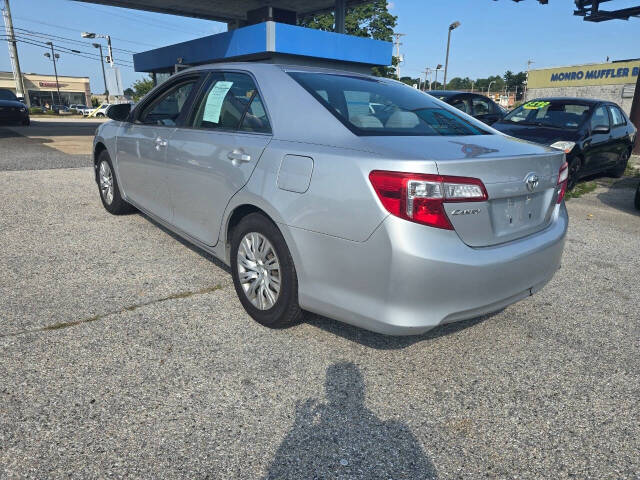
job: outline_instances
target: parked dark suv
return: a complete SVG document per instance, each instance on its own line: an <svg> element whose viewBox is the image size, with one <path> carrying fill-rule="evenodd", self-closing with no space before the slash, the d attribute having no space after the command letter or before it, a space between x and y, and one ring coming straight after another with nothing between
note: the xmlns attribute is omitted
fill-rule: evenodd
<svg viewBox="0 0 640 480"><path fill-rule="evenodd" d="M11 90L4 89L0 89L0 123L11 123L16 124L29 125L30 123L29 111L25 104L20 101Z"/></svg>
<svg viewBox="0 0 640 480"><path fill-rule="evenodd" d="M425 92L449 104L487 124L491 125L502 118L508 112L486 96L474 93L454 91L443 91L436 90Z"/></svg>
<svg viewBox="0 0 640 480"><path fill-rule="evenodd" d="M620 177L624 174L637 134L637 130L619 106L612 102L580 98L540 98L528 102L510 112L500 121L494 124L494 128L511 136L561 149L566 153L569 166L568 188L572 189L580 178L599 173L605 173L614 177Z"/></svg>

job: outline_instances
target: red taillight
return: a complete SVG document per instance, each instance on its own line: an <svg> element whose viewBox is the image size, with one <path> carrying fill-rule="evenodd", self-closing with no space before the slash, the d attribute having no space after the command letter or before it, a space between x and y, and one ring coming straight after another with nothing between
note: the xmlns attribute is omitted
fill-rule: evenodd
<svg viewBox="0 0 640 480"><path fill-rule="evenodd" d="M568 173L568 166L567 162L564 162L560 169L557 183L558 187L558 192L557 203L560 204L564 199L567 187Z"/></svg>
<svg viewBox="0 0 640 480"><path fill-rule="evenodd" d="M485 187L479 179L463 177L446 176L387 171L372 171L369 176L372 185L384 207L393 215L411 221L439 228L453 230L453 227L446 214L444 208L444 202L465 202L486 201L488 197Z"/></svg>

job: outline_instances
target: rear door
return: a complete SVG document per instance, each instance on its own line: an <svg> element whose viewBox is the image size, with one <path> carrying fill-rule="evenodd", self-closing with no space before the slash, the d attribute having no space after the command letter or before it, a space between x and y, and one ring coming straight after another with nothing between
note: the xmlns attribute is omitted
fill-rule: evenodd
<svg viewBox="0 0 640 480"><path fill-rule="evenodd" d="M615 163L615 143L612 137L610 116L606 105L601 104L596 107L593 112L590 121L590 137L584 142L584 172L596 172L607 168ZM605 130L599 133L595 133L595 130L601 128Z"/></svg>
<svg viewBox="0 0 640 480"><path fill-rule="evenodd" d="M619 160L626 151L628 147L628 141L627 122L625 116L617 106L609 104L608 107L611 118L611 130L612 140L614 143L615 154L616 156L615 161Z"/></svg>
<svg viewBox="0 0 640 480"><path fill-rule="evenodd" d="M167 163L170 169L168 180L173 204L174 216L172 223L186 234L207 245L214 245L217 241L223 213L231 197L246 184L266 146L271 139L271 126L264 103L253 78L248 73L215 71L211 73L200 93L184 126L173 133L168 145Z"/></svg>
<svg viewBox="0 0 640 480"><path fill-rule="evenodd" d="M167 182L166 150L168 141L175 129L180 117L196 89L200 75L182 77L172 82L142 105L141 111L135 113L135 118L133 122L123 124L118 134L117 149L118 178L128 198L143 209L166 221L170 221L172 214Z"/></svg>

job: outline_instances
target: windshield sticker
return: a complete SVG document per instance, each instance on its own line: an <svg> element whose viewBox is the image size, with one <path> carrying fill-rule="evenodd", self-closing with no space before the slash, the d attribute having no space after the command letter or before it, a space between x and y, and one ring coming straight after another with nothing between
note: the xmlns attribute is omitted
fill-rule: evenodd
<svg viewBox="0 0 640 480"><path fill-rule="evenodd" d="M218 81L212 88L208 95L203 115L203 121L215 123L219 123L222 104L228 92L233 85L233 82L227 81Z"/></svg>
<svg viewBox="0 0 640 480"><path fill-rule="evenodd" d="M541 109L551 104L547 101L532 101L534 102L529 102L523 105L523 108L529 110L536 110Z"/></svg>

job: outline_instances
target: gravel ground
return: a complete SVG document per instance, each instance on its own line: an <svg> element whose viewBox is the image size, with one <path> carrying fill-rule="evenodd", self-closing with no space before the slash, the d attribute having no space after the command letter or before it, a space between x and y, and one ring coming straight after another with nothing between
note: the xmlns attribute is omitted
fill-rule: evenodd
<svg viewBox="0 0 640 480"><path fill-rule="evenodd" d="M636 180L600 181L597 191L568 202L571 224L562 269L543 291L493 316L454 324L418 337L389 338L316 317L288 330L272 331L259 326L245 314L235 296L229 273L221 264L184 243L139 214L113 218L103 210L89 168L0 172L0 303L0 478L9 478L368 479L547 478L640 479L640 292L639 285L640 217L631 207ZM7 163L7 150L0 150L0 164Z"/></svg>

